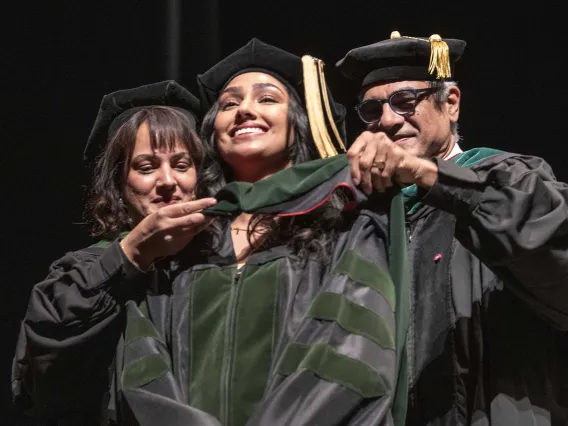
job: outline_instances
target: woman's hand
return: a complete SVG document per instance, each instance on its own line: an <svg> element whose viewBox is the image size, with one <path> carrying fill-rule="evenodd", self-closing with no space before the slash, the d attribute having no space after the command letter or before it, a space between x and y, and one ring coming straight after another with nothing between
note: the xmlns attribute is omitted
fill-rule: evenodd
<svg viewBox="0 0 568 426"><path fill-rule="evenodd" d="M210 218L200 213L202 209L215 205L217 201L213 198L205 198L199 200L180 203L162 207L156 212L143 219L121 242L121 246L125 254L133 264L142 270L147 270L156 259L175 254L183 248L200 232L210 225L214 218Z"/></svg>

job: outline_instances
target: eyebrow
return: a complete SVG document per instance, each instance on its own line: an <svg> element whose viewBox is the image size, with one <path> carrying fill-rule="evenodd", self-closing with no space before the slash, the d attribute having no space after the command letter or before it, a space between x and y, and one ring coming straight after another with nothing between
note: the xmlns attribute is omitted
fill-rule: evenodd
<svg viewBox="0 0 568 426"><path fill-rule="evenodd" d="M131 162L146 160L151 160L157 157L155 154L140 154L132 158ZM188 152L183 151L178 153L171 157L172 160L178 160L182 158L186 157L190 160L192 160Z"/></svg>
<svg viewBox="0 0 568 426"><path fill-rule="evenodd" d="M281 92L284 92L279 87L271 83L256 83L252 85L253 90L257 90L267 88L274 88ZM243 90L243 86L233 86L226 88L221 94L221 95L225 93L235 93L233 94L239 93Z"/></svg>
<svg viewBox="0 0 568 426"><path fill-rule="evenodd" d="M378 100L385 100L389 97L394 93L405 90L420 90L411 86L406 86L404 87L398 88L397 90L393 91L390 95L385 98L374 97L364 98L363 97L362 101L367 100L373 99Z"/></svg>

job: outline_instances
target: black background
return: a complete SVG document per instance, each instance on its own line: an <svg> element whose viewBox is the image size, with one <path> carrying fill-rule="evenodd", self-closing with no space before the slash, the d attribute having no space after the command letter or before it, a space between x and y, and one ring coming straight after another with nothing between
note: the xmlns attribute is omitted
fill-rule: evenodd
<svg viewBox="0 0 568 426"><path fill-rule="evenodd" d="M530 2L525 6L504 3L352 0L341 2L304 0L280 2L265 1L185 0L179 7L179 38L172 38L172 20L168 15L168 1L128 0L89 2L4 2L1 18L1 117L0 121L2 186L2 233L0 320L3 344L0 353L0 425L32 425L17 413L10 404L10 368L17 334L31 287L45 276L50 263L67 252L92 243L85 227L81 225L84 192L89 176L82 165L82 151L103 94L173 77L195 93L195 76L254 37L300 55L309 53L326 61L326 76L336 98L349 107L348 128L351 141L359 129L351 107L356 89L338 76L332 66L351 48L388 38L393 29L404 35L427 37L433 33L466 40L468 45L455 75L462 91L460 130L463 139L462 148L486 146L543 157L551 164L559 180L567 181L565 91L566 24L561 7L542 2Z"/></svg>

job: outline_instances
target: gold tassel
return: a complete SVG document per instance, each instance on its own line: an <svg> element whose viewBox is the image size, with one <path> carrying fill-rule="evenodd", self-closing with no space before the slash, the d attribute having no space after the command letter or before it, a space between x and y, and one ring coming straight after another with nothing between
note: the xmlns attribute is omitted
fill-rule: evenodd
<svg viewBox="0 0 568 426"><path fill-rule="evenodd" d="M337 142L342 152L347 152L343 141L342 140L334 120L329 101L326 81L325 80L325 75L323 69L324 65L323 61L317 59L319 75L321 91L327 115L327 117Z"/></svg>
<svg viewBox="0 0 568 426"><path fill-rule="evenodd" d="M305 96L307 112L312 136L321 158L327 158L335 156L338 152L335 147L327 130L322 103L322 96L324 99L326 113L336 136L336 137L345 151L344 146L340 138L334 123L325 86L325 80L321 80L321 76L319 72L319 64L320 60L307 55L302 57ZM323 82L324 88L323 92L320 84Z"/></svg>
<svg viewBox="0 0 568 426"><path fill-rule="evenodd" d="M414 37L406 36L403 37L405 38L430 42L431 52L428 72L433 75L436 71L436 79L445 79L451 77L451 72L449 48L446 42L437 34L432 34L428 40ZM390 39L402 37L398 31L392 31Z"/></svg>
<svg viewBox="0 0 568 426"><path fill-rule="evenodd" d="M445 43L437 33L429 37L429 41L431 45L431 49L430 62L428 72L432 75L435 70L437 79L443 79L451 77L451 72L449 56L449 48L446 42Z"/></svg>
<svg viewBox="0 0 568 426"><path fill-rule="evenodd" d="M321 104L319 101L319 94L317 78L317 74L315 73L313 59L308 56L303 56L302 58L305 96L306 106L309 122L309 124L313 139L321 158L327 158L331 156L328 152L324 138L321 133L320 125L321 115ZM318 112L318 105L319 107L319 115Z"/></svg>

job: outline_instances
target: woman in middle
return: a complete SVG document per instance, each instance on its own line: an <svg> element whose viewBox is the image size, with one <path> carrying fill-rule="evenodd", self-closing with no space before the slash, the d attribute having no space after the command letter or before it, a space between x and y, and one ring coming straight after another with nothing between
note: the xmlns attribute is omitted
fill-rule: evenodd
<svg viewBox="0 0 568 426"><path fill-rule="evenodd" d="M258 189L256 200L282 194L279 215L237 213L229 217L219 217L210 232L208 253L192 261L174 283L172 322L178 325L171 338L175 355L190 360L176 374L179 381L188 384L186 397L191 406L212 414L224 425L365 425L390 424L396 379L394 288L388 273L386 215L360 208L347 212L354 203L341 188L350 185L350 173L334 177L309 191L293 194L297 165L319 158L310 130L305 106L301 58L253 38L248 44L233 53L198 77L202 105L209 109L203 120L201 134L208 155L199 182L205 196L219 195L219 190L232 181L247 182L250 190ZM334 119L341 127L345 113L342 106L331 101Z"/></svg>

